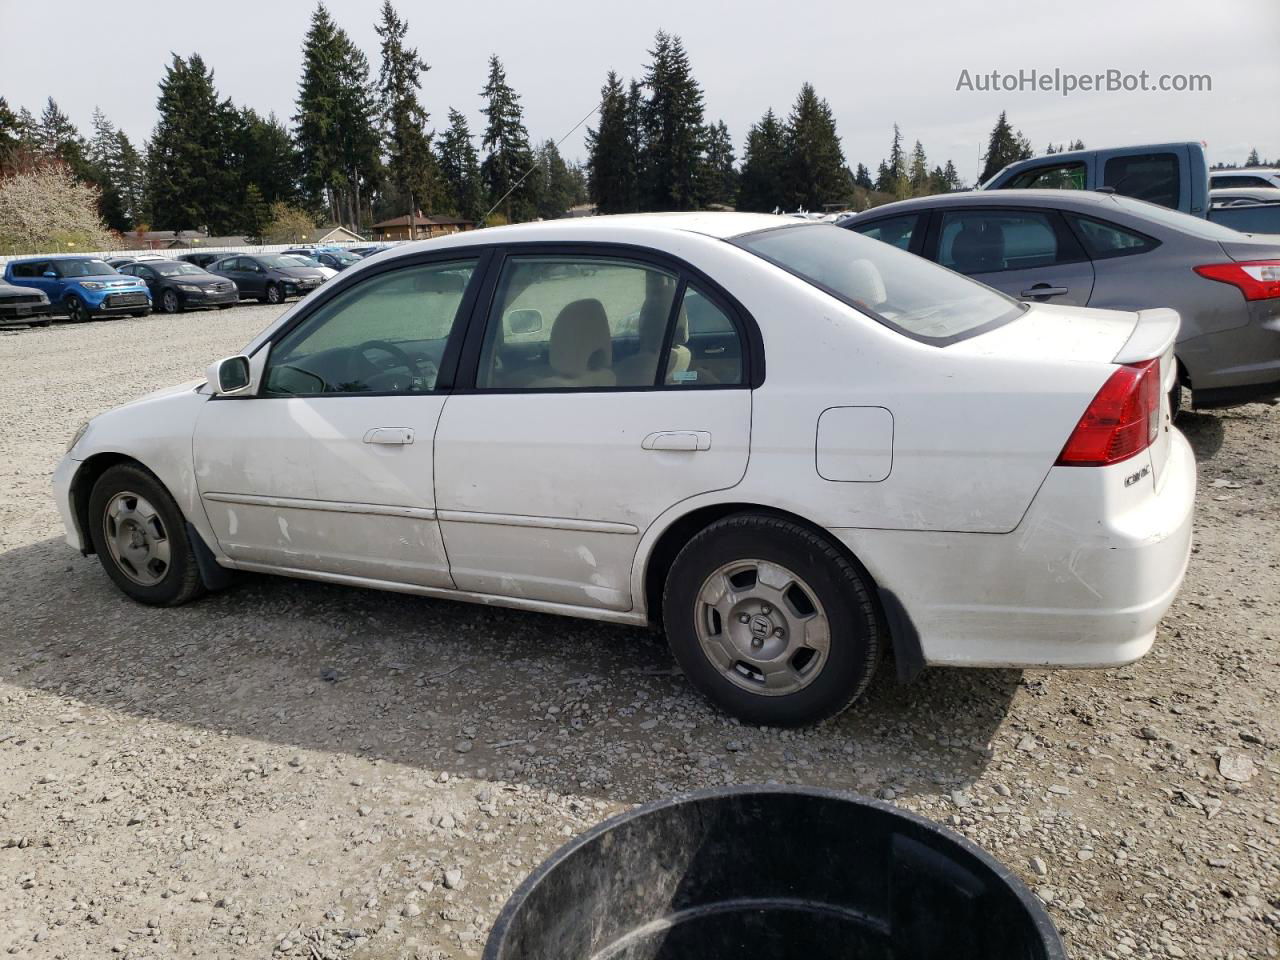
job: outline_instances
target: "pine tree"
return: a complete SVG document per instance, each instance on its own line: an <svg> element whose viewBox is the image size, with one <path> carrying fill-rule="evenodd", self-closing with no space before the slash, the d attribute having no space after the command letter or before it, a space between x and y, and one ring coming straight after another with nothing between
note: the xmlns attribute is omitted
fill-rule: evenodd
<svg viewBox="0 0 1280 960"><path fill-rule="evenodd" d="M1080 139L1077 139L1069 144L1069 150L1075 151L1086 149L1084 141Z"/></svg>
<svg viewBox="0 0 1280 960"><path fill-rule="evenodd" d="M249 182L245 191L243 217L245 234L251 241L261 243L268 227L272 220L271 204L266 201L262 192L256 183Z"/></svg>
<svg viewBox="0 0 1280 960"><path fill-rule="evenodd" d="M574 181L569 168L563 159L555 142L549 139L537 150L536 161L538 169L534 176L539 180L535 189L538 216L544 219L556 219L564 216L574 201Z"/></svg>
<svg viewBox="0 0 1280 960"><path fill-rule="evenodd" d="M384 0L381 12L382 21L375 29L381 39L381 66L378 84L389 181L403 194L412 218L418 209L433 213L439 194L438 177L429 135L425 132L429 116L418 100L422 74L431 69L419 56L417 49L406 45L408 23L400 19L389 0Z"/></svg>
<svg viewBox="0 0 1280 960"><path fill-rule="evenodd" d="M449 108L449 126L440 141L438 162L444 196L444 203L454 215L478 223L484 215L486 203L477 155L466 118L457 110Z"/></svg>
<svg viewBox="0 0 1280 960"><path fill-rule="evenodd" d="M826 203L845 203L848 199L849 187L844 158L831 109L827 101L819 98L810 83L804 83L787 121L784 139L786 158L783 177L783 196L787 208L821 209Z"/></svg>
<svg viewBox="0 0 1280 960"><path fill-rule="evenodd" d="M702 157L703 95L699 85L693 76L688 56L679 37L660 30L656 34L654 48L649 52L652 59L646 70L644 83L649 93L641 111L644 142L641 166L641 210L690 210L698 203L698 175Z"/></svg>
<svg viewBox="0 0 1280 960"><path fill-rule="evenodd" d="M876 189L900 197L905 196L908 189L908 174L906 160L902 147L902 138L899 126L895 123L892 143L888 160L881 163Z"/></svg>
<svg viewBox="0 0 1280 960"><path fill-rule="evenodd" d="M989 137L988 148L984 158L984 166L979 178L980 182L985 182L1009 164L1033 156L1033 152L1027 139L1019 132L1015 132L1008 122L1006 113L1002 111Z"/></svg>
<svg viewBox="0 0 1280 960"><path fill-rule="evenodd" d="M748 133L739 180L738 209L747 211L768 212L781 207L784 201L782 194L785 158L784 127L777 119L772 109L768 109L758 124L753 124Z"/></svg>
<svg viewBox="0 0 1280 960"><path fill-rule="evenodd" d="M493 203L499 204L507 222L531 219L536 212L534 190L529 178L523 179L534 163L519 97L507 82L504 68L496 55L490 56L488 80L481 94L486 100L486 106L481 110L488 120L481 146L487 153L481 165L482 176Z"/></svg>
<svg viewBox="0 0 1280 960"><path fill-rule="evenodd" d="M4 97L0 95L0 178L15 168L22 145L24 132L21 127L19 116L12 111Z"/></svg>
<svg viewBox="0 0 1280 960"><path fill-rule="evenodd" d="M191 229L207 226L216 234L235 226L240 198L234 166L231 120L235 112L229 101L220 100L214 85L214 76L197 53L186 60L175 54L161 82L157 106L159 117L151 139L148 160L148 192L153 222L163 229Z"/></svg>
<svg viewBox="0 0 1280 960"><path fill-rule="evenodd" d="M303 48L303 68L294 120L304 182L312 193L323 200L331 218L358 229L369 192L376 186L380 175L379 140L376 122L378 111L367 58L334 21L322 2L313 13Z"/></svg>
<svg viewBox="0 0 1280 960"><path fill-rule="evenodd" d="M241 176L245 190L251 184L256 186L267 206L282 201L290 205L299 200L299 187L297 173L299 166L298 151L286 128L273 113L264 118L251 108L243 108L239 113L236 126L239 143L237 152L241 165Z"/></svg>
<svg viewBox="0 0 1280 960"><path fill-rule="evenodd" d="M921 143L918 139L913 146L909 170L909 178L912 195L924 195L930 192L929 174L925 152Z"/></svg>
<svg viewBox="0 0 1280 960"><path fill-rule="evenodd" d="M588 166L591 198L602 215L636 211L636 184L638 156L630 125L629 100L617 72L610 71L602 88L598 129L587 131Z"/></svg>
<svg viewBox="0 0 1280 960"><path fill-rule="evenodd" d="M118 130L116 134L117 144L116 153L118 160L118 178L117 185L125 218L135 230L144 219L149 218L146 194L146 171L143 158L122 130Z"/></svg>
<svg viewBox="0 0 1280 960"><path fill-rule="evenodd" d="M1245 165L1247 167L1257 167L1261 165L1260 157L1256 148L1252 148L1246 160Z"/></svg>
<svg viewBox="0 0 1280 960"><path fill-rule="evenodd" d="M93 134L87 145L86 154L88 164L92 171L92 179L100 191L99 207L102 218L111 229L122 231L130 228L131 222L125 210L119 187L120 174L119 153L119 143L116 130L100 109L95 106L91 120Z"/></svg>
<svg viewBox="0 0 1280 960"><path fill-rule="evenodd" d="M699 169L699 188L698 206L704 207L714 204L732 207L736 202L738 190L738 172L734 167L735 158L732 140L726 124L721 120L704 128L702 136L703 159Z"/></svg>
<svg viewBox="0 0 1280 960"><path fill-rule="evenodd" d="M855 185L864 189L869 190L874 189L874 184L871 178L869 170L864 164L860 163L857 166L854 181Z"/></svg>
<svg viewBox="0 0 1280 960"><path fill-rule="evenodd" d="M947 191L954 191L962 189L963 185L953 163L950 159L946 163L943 172L943 181Z"/></svg>

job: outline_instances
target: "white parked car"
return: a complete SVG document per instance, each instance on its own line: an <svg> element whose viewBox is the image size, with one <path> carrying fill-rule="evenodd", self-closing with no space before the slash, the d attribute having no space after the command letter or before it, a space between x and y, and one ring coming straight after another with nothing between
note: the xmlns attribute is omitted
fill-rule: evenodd
<svg viewBox="0 0 1280 960"><path fill-rule="evenodd" d="M1167 415L1178 317L1169 309L1129 313L1022 303L888 245L833 226L762 215L720 213L586 218L490 229L406 245L348 270L287 312L239 355L211 365L206 381L165 390L95 418L78 432L54 479L70 545L99 555L107 574L128 595L149 604L177 605L221 584L228 569L270 573L662 628L690 680L723 708L754 723L801 724L837 713L865 690L886 647L907 675L925 665L1090 667L1124 664L1145 654L1188 564L1195 479L1193 453Z"/></svg>

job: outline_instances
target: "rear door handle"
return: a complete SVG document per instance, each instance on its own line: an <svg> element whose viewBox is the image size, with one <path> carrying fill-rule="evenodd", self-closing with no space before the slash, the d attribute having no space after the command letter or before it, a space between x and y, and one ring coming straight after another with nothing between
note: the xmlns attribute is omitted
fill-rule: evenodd
<svg viewBox="0 0 1280 960"><path fill-rule="evenodd" d="M363 437L363 442L370 444L397 445L406 445L414 443L414 432L412 428L400 427L381 427L369 429Z"/></svg>
<svg viewBox="0 0 1280 960"><path fill-rule="evenodd" d="M711 449L711 433L704 431L665 431L652 433L645 437L642 443L642 449L651 450L695 452Z"/></svg>
<svg viewBox="0 0 1280 960"><path fill-rule="evenodd" d="M1022 291L1020 297L1041 297L1065 295L1069 292L1068 288L1051 286L1047 284L1037 284L1027 290Z"/></svg>

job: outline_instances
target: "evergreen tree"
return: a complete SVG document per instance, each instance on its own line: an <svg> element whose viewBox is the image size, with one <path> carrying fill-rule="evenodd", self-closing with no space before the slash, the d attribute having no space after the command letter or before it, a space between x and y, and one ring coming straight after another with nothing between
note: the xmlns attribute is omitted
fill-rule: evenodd
<svg viewBox="0 0 1280 960"><path fill-rule="evenodd" d="M907 162L902 146L902 138L899 126L895 123L890 153L887 162L882 162L876 186L879 191L890 193L900 198L906 196L909 189Z"/></svg>
<svg viewBox="0 0 1280 960"><path fill-rule="evenodd" d="M251 108L243 108L239 113L236 124L239 141L237 152L241 165L241 178L246 191L250 184L255 185L268 206L279 201L291 204L299 199L299 186L297 176L299 165L298 151L286 128L273 113L264 118Z"/></svg>
<svg viewBox="0 0 1280 960"><path fill-rule="evenodd" d="M855 185L864 189L869 190L874 189L874 184L872 180L868 168L860 162L857 166L854 181Z"/></svg>
<svg viewBox="0 0 1280 960"><path fill-rule="evenodd" d="M1245 165L1247 167L1256 167L1261 165L1261 163L1258 152L1256 148L1252 148L1246 160Z"/></svg>
<svg viewBox="0 0 1280 960"><path fill-rule="evenodd" d="M1083 140L1078 139L1070 143L1069 149L1073 151L1085 149L1085 144Z"/></svg>
<svg viewBox="0 0 1280 960"><path fill-rule="evenodd" d="M4 97L0 95L0 177L15 168L22 145L24 132L21 127L19 116L12 111Z"/></svg>
<svg viewBox="0 0 1280 960"><path fill-rule="evenodd" d="M569 165L569 170L573 193L572 206L589 203L590 197L587 173L584 165L580 162L575 161Z"/></svg>
<svg viewBox="0 0 1280 960"><path fill-rule="evenodd" d="M140 223L149 216L147 212L148 206L146 198L146 170L143 158L122 130L117 130L116 135L117 145L116 152L118 167L117 187L121 200L121 204L126 220L136 230Z"/></svg>
<svg viewBox="0 0 1280 960"><path fill-rule="evenodd" d="M601 215L630 212L637 209L636 182L638 157L632 129L628 96L617 73L611 70L602 89L598 129L587 131L588 166L591 198Z"/></svg>
<svg viewBox="0 0 1280 960"><path fill-rule="evenodd" d="M929 172L925 152L921 143L918 139L913 146L909 170L909 177L912 195L925 195L930 192Z"/></svg>
<svg viewBox="0 0 1280 960"><path fill-rule="evenodd" d="M785 203L788 208L821 209L825 203L842 203L848 200L849 187L844 158L831 109L827 101L818 98L811 84L804 83L798 95L787 123L784 139L786 158L783 177Z"/></svg>
<svg viewBox="0 0 1280 960"><path fill-rule="evenodd" d="M99 207L102 218L110 229L122 231L130 228L131 222L125 210L119 187L120 173L119 142L116 130L99 108L95 106L91 121L93 133L86 150L88 164L92 171L92 178L100 192Z"/></svg>
<svg viewBox="0 0 1280 960"><path fill-rule="evenodd" d="M737 208L746 211L769 212L783 205L784 200L782 193L785 160L784 127L777 119L772 109L768 109L758 123L749 129L740 175Z"/></svg>
<svg viewBox="0 0 1280 960"><path fill-rule="evenodd" d="M649 52L653 61L647 66L644 83L649 93L641 111L644 142L641 166L641 210L690 210L698 204L698 170L702 160L703 94L693 75L688 56L679 37L660 30L656 35L654 48Z"/></svg>
<svg viewBox="0 0 1280 960"><path fill-rule="evenodd" d="M422 74L431 68L419 57L417 49L406 45L408 23L400 19L389 0L384 0L381 12L382 21L375 29L381 39L381 66L378 84L389 181L403 194L412 217L418 209L433 213L438 197L438 178L429 136L426 131L428 115L418 100Z"/></svg>
<svg viewBox="0 0 1280 960"><path fill-rule="evenodd" d="M556 219L564 216L574 201L575 185L570 169L563 159L554 141L549 139L538 150L536 158L538 169L534 176L539 180L535 189L538 216L544 219Z"/></svg>
<svg viewBox="0 0 1280 960"><path fill-rule="evenodd" d="M723 120L705 127L703 131L703 157L699 173L699 206L704 207L713 204L732 206L736 203L738 188L738 173L734 165L735 158L732 140L727 127Z"/></svg>
<svg viewBox="0 0 1280 960"><path fill-rule="evenodd" d="M321 198L331 218L358 229L369 192L376 186L380 173L379 142L376 121L378 112L367 58L334 21L322 2L317 5L303 44L303 69L294 121L304 183L316 197Z"/></svg>
<svg viewBox="0 0 1280 960"><path fill-rule="evenodd" d="M207 226L214 233L225 232L235 224L240 193L237 188L230 120L235 114L230 102L219 100L212 73L197 53L186 60L175 54L160 84L160 94L157 105L159 116L151 141L147 164L148 190L151 218L163 229L192 229Z"/></svg>
<svg viewBox="0 0 1280 960"><path fill-rule="evenodd" d="M466 118L457 110L450 108L449 113L450 124L440 141L438 162L444 196L444 203L455 216L479 223L485 212L486 201L477 155Z"/></svg>
<svg viewBox="0 0 1280 960"><path fill-rule="evenodd" d="M267 202L257 183L249 182L245 191L243 218L245 234L252 242L261 243L266 232L273 218L271 204Z"/></svg>
<svg viewBox="0 0 1280 960"><path fill-rule="evenodd" d="M943 180L946 192L954 191L962 189L963 185L953 163L950 159L946 162L943 172Z"/></svg>
<svg viewBox="0 0 1280 960"><path fill-rule="evenodd" d="M481 110L488 120L481 144L487 153L481 165L482 178L491 198L490 202L498 204L508 222L531 219L536 213L534 187L529 178L522 180L533 165L533 156L524 122L519 97L507 82L504 68L496 54L490 57L488 80L481 94L486 100L486 106Z"/></svg>
<svg viewBox="0 0 1280 960"><path fill-rule="evenodd" d="M988 148L984 158L984 167L979 178L980 182L985 182L1010 163L1029 158L1033 155L1029 142L1020 132L1015 132L1008 122L1006 113L1002 111L989 137Z"/></svg>

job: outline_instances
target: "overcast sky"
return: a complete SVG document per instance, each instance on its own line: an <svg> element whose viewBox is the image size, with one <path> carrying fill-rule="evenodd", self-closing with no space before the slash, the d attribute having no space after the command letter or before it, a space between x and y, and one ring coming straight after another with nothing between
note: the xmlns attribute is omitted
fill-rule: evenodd
<svg viewBox="0 0 1280 960"><path fill-rule="evenodd" d="M681 34L704 92L708 120L725 119L740 153L747 129L770 106L785 115L802 82L810 81L833 109L849 163L874 167L887 153L893 123L898 121L908 144L920 138L932 164L952 159L963 178L972 182L987 133L1002 108L1041 153L1047 143L1082 138L1090 147L1154 141L1205 140L1210 160L1242 162L1253 146L1265 157L1280 158L1280 0L1077 0L1070 4L999 0L986 3L780 0L645 0L633 3L569 0L459 2L398 0L397 7L410 24L410 39L431 66L421 93L433 126L442 127L451 104L470 116L476 133L488 55L497 52L523 102L532 139L560 138L591 108L608 69L640 77L656 29ZM165 4L154 0L68 1L58 4L55 22L32 21L32 0L0 0L0 95L37 113L52 95L85 133L95 104L138 143L151 134L158 81L171 54L200 53L214 70L220 94L261 111L291 117L300 69L300 48L314 0L186 0ZM1107 70L1212 76L1212 92L1145 93L957 92L959 75L1034 69L1089 74ZM376 75L379 48L374 26L381 0L343 0L329 3L336 20L366 52ZM582 128L564 143L566 158L583 158Z"/></svg>

